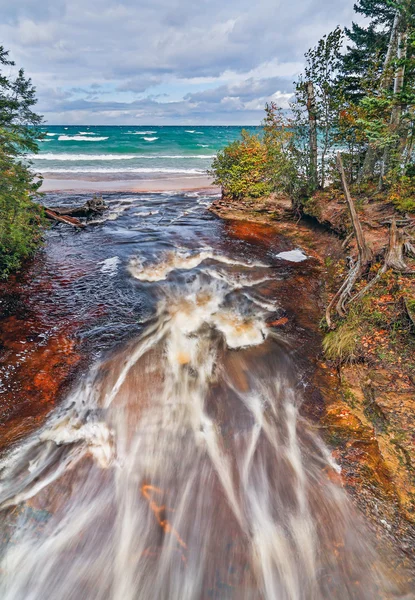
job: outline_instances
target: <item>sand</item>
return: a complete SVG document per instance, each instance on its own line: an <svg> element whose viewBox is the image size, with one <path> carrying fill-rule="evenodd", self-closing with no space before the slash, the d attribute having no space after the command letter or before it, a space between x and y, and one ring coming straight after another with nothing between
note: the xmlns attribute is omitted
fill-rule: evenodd
<svg viewBox="0 0 415 600"><path fill-rule="evenodd" d="M212 185L212 179L207 176L198 176L198 177L150 179L145 179L105 180L101 179L97 180L77 178L78 179L70 179L45 177L40 192L74 192L79 193L83 192L90 193L98 192L102 193L107 192L167 192L206 190L214 194L220 192L220 188Z"/></svg>

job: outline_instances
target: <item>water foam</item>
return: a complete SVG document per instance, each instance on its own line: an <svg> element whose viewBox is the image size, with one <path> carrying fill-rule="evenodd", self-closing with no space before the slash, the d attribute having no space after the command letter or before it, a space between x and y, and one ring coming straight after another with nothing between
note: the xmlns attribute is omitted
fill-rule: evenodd
<svg viewBox="0 0 415 600"><path fill-rule="evenodd" d="M118 153L104 154L91 154L53 153L41 153L28 155L28 158L34 160L61 161L68 161L72 162L85 161L108 161L142 159L146 160L169 159L211 159L215 157L215 155L167 155L157 154L153 155L133 154L122 154Z"/></svg>
<svg viewBox="0 0 415 600"><path fill-rule="evenodd" d="M116 257L109 258L97 264L101 265L101 267L100 272L109 275L110 277L115 276L118 270L118 265L119 265L121 261L119 257L115 256Z"/></svg>
<svg viewBox="0 0 415 600"><path fill-rule="evenodd" d="M157 173L164 174L162 173L171 174L191 174L198 175L205 174L206 170L196 169L165 168L161 167L157 168L124 167L116 168L117 167L111 168L97 167L81 167L65 168L43 167L40 168L36 167L36 171L40 173L99 173L106 174L117 173L135 173L148 174Z"/></svg>
<svg viewBox="0 0 415 600"><path fill-rule="evenodd" d="M79 135L72 135L74 136L66 135L60 135L58 138L59 141L87 141L91 142L104 141L110 139L107 137L100 136L96 137L90 137Z"/></svg>
<svg viewBox="0 0 415 600"><path fill-rule="evenodd" d="M170 273L176 270L190 270L195 268L205 261L210 259L220 263L236 266L240 266L248 268L257 267L267 267L262 263L248 263L231 259L225 256L215 253L212 249L208 248L195 254L192 254L185 250L168 252L158 264L151 264L147 265L138 257L131 258L128 268L130 274L138 280L151 282L162 281L166 279Z"/></svg>

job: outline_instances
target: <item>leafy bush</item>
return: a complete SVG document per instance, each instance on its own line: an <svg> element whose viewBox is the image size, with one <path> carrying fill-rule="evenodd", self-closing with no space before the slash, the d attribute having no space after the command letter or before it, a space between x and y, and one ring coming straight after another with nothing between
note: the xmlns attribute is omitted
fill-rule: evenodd
<svg viewBox="0 0 415 600"><path fill-rule="evenodd" d="M389 194L389 200L393 203L397 210L404 213L409 212L415 213L415 177L411 177L406 175L400 178L392 187Z"/></svg>
<svg viewBox="0 0 415 600"><path fill-rule="evenodd" d="M250 197L257 198L271 193L272 188L267 169L267 148L259 137L244 130L242 134L242 139L232 143L218 153L212 164L210 173L214 178L214 183L221 186L225 195L234 198Z"/></svg>
<svg viewBox="0 0 415 600"><path fill-rule="evenodd" d="M41 207L33 201L31 197L36 191L37 185L32 183L32 176L27 167L19 162L15 162L9 157L0 151L0 279L5 278L13 271L19 268L22 261L33 254L41 241L41 228L43 220Z"/></svg>
<svg viewBox="0 0 415 600"><path fill-rule="evenodd" d="M218 153L212 164L210 172L214 179L214 183L222 187L224 195L237 199L244 197L256 198L267 195L273 192L285 192L294 196L297 189L298 176L295 160L296 151L292 139L294 134L290 129L290 123L283 118L282 113L274 103L266 106L266 115L263 125L263 135L253 135L244 129L241 139L230 144Z"/></svg>

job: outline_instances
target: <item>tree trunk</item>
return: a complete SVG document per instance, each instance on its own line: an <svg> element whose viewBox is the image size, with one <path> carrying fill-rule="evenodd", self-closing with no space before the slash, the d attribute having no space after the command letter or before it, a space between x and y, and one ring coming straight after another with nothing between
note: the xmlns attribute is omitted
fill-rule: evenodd
<svg viewBox="0 0 415 600"><path fill-rule="evenodd" d="M394 80L394 93L395 99L402 91L404 85L405 69L405 64L400 64L397 68ZM398 40L397 58L400 62L405 59L407 54L407 32L403 33L399 33ZM396 100L392 110L391 121L391 125L394 130L398 128L400 123L402 110L402 104Z"/></svg>
<svg viewBox="0 0 415 600"><path fill-rule="evenodd" d="M352 199L349 190L344 169L342 158L339 151L337 154L337 164L341 179L342 186L351 217L353 227L358 247L359 256L362 268L368 264L372 258L372 253L366 242L361 224L359 219Z"/></svg>
<svg viewBox="0 0 415 600"><path fill-rule="evenodd" d="M383 65L382 73L381 86L380 86L382 90L388 89L391 85L393 76L392 70L390 68L393 58L396 53L396 48L398 41L398 31L402 18L401 13L397 9L395 16L392 28L389 42L386 56Z"/></svg>
<svg viewBox="0 0 415 600"><path fill-rule="evenodd" d="M401 122L402 110L402 105L398 97L403 90L405 74L405 64L398 64L395 72L394 83L394 102L391 113L390 124L390 130L391 134L395 134L398 130ZM406 58L407 50L407 32L399 32L398 34L396 56L397 60L401 61ZM386 147L383 154L382 167L378 188L380 192L383 187L383 180L389 169L391 156L392 148ZM394 144L394 148L399 150L403 155L406 143L406 136L400 139L399 144Z"/></svg>
<svg viewBox="0 0 415 600"><path fill-rule="evenodd" d="M400 230L398 229L395 218L393 218L390 231L389 245L385 260L385 264L386 268L391 268L398 272L407 271L407 266L403 258L404 246L404 239Z"/></svg>
<svg viewBox="0 0 415 600"><path fill-rule="evenodd" d="M307 99L307 107L309 119L309 135L310 157L310 177L313 189L318 188L318 153L317 130L317 115L316 102L313 83L311 81L306 83Z"/></svg>

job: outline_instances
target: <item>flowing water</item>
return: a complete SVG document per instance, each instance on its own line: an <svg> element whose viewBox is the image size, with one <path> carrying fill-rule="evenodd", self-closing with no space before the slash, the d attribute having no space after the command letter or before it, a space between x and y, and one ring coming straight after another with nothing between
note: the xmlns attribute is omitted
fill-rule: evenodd
<svg viewBox="0 0 415 600"><path fill-rule="evenodd" d="M312 260L286 240L279 238L267 248L228 237L226 225L205 211L210 198L201 195L109 196L111 209L101 222L76 235L58 226L49 236L45 269L66 274L66 284L53 292L55 306L69 301L79 314L90 314L80 333L96 359L42 428L4 456L1 463L0 498L2 526L0 597L4 600L132 600L267 599L272 600L367 599L395 597L382 572L368 532L339 484L339 469L314 428L300 415L304 386L295 351L295 341L266 326L279 311L279 299L273 283L291 279ZM99 318L91 318L91 303L105 308Z"/></svg>

